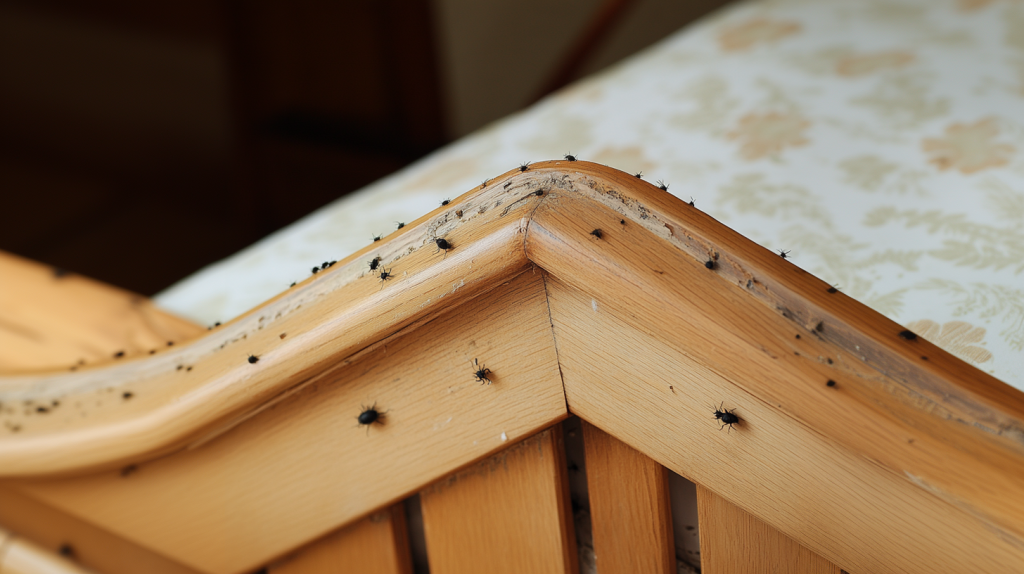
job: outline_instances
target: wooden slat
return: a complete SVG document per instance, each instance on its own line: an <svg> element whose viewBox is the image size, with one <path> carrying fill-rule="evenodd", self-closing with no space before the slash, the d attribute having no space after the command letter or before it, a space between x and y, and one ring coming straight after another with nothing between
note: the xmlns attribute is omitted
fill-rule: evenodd
<svg viewBox="0 0 1024 574"><path fill-rule="evenodd" d="M472 574L483 572L494 574L518 574L526 572L538 574L577 574L577 552L571 512L569 507L567 474L560 424L531 437L472 467L447 478L421 492L424 528L431 574Z"/></svg>
<svg viewBox="0 0 1024 574"><path fill-rule="evenodd" d="M631 574L636 572L671 574L676 572L676 565L667 469L653 460L583 420L587 478L594 548L600 574Z"/></svg>
<svg viewBox="0 0 1024 574"><path fill-rule="evenodd" d="M403 504L397 504L384 511L373 514L359 521L316 541L286 558L269 566L268 571L274 574L335 574L339 572L357 572L361 574L413 574Z"/></svg>
<svg viewBox="0 0 1024 574"><path fill-rule="evenodd" d="M463 466L506 447L511 442L532 434L567 416L540 272L525 274L410 331L385 340L240 425L199 447L136 466L131 473L116 471L76 478L18 482L18 489L51 505L89 520L118 535L208 573L232 574L261 566L333 530L398 501ZM386 414L384 424L358 429L355 421L362 407L374 404ZM492 385L482 385L472 375L474 358L491 370Z"/></svg>
<svg viewBox="0 0 1024 574"><path fill-rule="evenodd" d="M69 549L76 562L103 574L197 574L193 570L99 528L88 522L57 510L10 488L0 487L0 526L30 540L54 553L59 553L62 547Z"/></svg>
<svg viewBox="0 0 1024 574"><path fill-rule="evenodd" d="M127 356L141 355L154 348L165 348L168 341L181 342L202 333L204 328L158 309L146 298L72 273L68 273L0 251L0 373L6 374L47 369L81 368L80 364L109 363L119 351Z"/></svg>
<svg viewBox="0 0 1024 574"><path fill-rule="evenodd" d="M701 486L697 485L702 574L773 574L784 572L807 574L840 574L841 570L836 566L765 523Z"/></svg>

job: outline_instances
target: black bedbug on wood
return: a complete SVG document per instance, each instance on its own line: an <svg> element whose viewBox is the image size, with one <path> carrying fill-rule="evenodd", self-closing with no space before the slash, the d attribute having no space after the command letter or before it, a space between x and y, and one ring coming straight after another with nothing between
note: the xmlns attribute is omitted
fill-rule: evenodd
<svg viewBox="0 0 1024 574"><path fill-rule="evenodd" d="M838 288L835 286L830 286L827 290L828 293L833 294L838 292Z"/></svg>
<svg viewBox="0 0 1024 574"><path fill-rule="evenodd" d="M906 340L912 341L917 339L917 335L909 330L904 330L899 333L900 337Z"/></svg>
<svg viewBox="0 0 1024 574"><path fill-rule="evenodd" d="M321 264L321 268L322 270L326 269L330 266L329 262L326 261Z"/></svg>
<svg viewBox="0 0 1024 574"><path fill-rule="evenodd" d="M640 171L633 175L638 179L642 179L643 177L643 173L644 172Z"/></svg>
<svg viewBox="0 0 1024 574"><path fill-rule="evenodd" d="M533 195L538 196L538 197L543 196L544 192L544 190L538 190L534 192Z"/></svg>
<svg viewBox="0 0 1024 574"><path fill-rule="evenodd" d="M449 205L451 200L448 198L445 199L440 202L441 207L442 206L446 206Z"/></svg>
<svg viewBox="0 0 1024 574"><path fill-rule="evenodd" d="M357 418L357 427L366 426L368 434L369 426L370 426L376 423L383 425L387 411L382 412L376 409L376 402L369 407L361 406L361 411Z"/></svg>
<svg viewBox="0 0 1024 574"><path fill-rule="evenodd" d="M316 274L320 271L319 267L315 266L313 268L312 266L311 272L312 274Z"/></svg>
<svg viewBox="0 0 1024 574"><path fill-rule="evenodd" d="M434 241L438 249L435 252L443 250L445 253L445 258L448 251L454 248L450 242L443 238L435 238Z"/></svg>
<svg viewBox="0 0 1024 574"><path fill-rule="evenodd" d="M479 364L478 359L473 359L475 360L471 363L475 370L474 374L475 378L483 384L491 384L492 382L489 377L491 370L482 365Z"/></svg>
<svg viewBox="0 0 1024 574"><path fill-rule="evenodd" d="M376 256L367 264L369 264L369 268L371 271L375 271L378 267L381 261L381 257L377 256Z"/></svg>
<svg viewBox="0 0 1024 574"><path fill-rule="evenodd" d="M382 240L383 236L383 234L379 234L381 235L374 235L372 236L373 242L377 242Z"/></svg>
<svg viewBox="0 0 1024 574"><path fill-rule="evenodd" d="M379 274L379 279L381 282L381 290L383 287L384 283L388 280L393 277L393 273L388 269L381 267L381 270Z"/></svg>
<svg viewBox="0 0 1024 574"><path fill-rule="evenodd" d="M662 190L663 191L668 191L669 187L669 184L667 184L662 180L657 180L656 184L658 188Z"/></svg>
<svg viewBox="0 0 1024 574"><path fill-rule="evenodd" d="M599 239L603 239L603 232L599 229L595 229L589 234Z"/></svg>
<svg viewBox="0 0 1024 574"><path fill-rule="evenodd" d="M258 362L259 361L259 357L255 355L250 354L247 359L250 364L254 364Z"/></svg>
<svg viewBox="0 0 1024 574"><path fill-rule="evenodd" d="M520 164L519 169L520 172L524 172L528 170L531 163L531 162L527 161Z"/></svg>
<svg viewBox="0 0 1024 574"><path fill-rule="evenodd" d="M713 258L709 258L704 264L704 265L707 269L712 270L715 268L716 264Z"/></svg>
<svg viewBox="0 0 1024 574"><path fill-rule="evenodd" d="M830 379L830 380L827 381L826 386L830 387L834 387L836 386L836 382L835 381Z"/></svg>
<svg viewBox="0 0 1024 574"><path fill-rule="evenodd" d="M695 201L693 197L691 195L691 199L688 204L690 206L695 207Z"/></svg>
<svg viewBox="0 0 1024 574"><path fill-rule="evenodd" d="M788 259L788 258L790 251L788 250L779 250L779 255L784 259Z"/></svg>
<svg viewBox="0 0 1024 574"><path fill-rule="evenodd" d="M564 159L568 161L573 162L577 161L577 157L570 153L568 153L564 155Z"/></svg>
<svg viewBox="0 0 1024 574"><path fill-rule="evenodd" d="M293 287L296 286L297 282L292 282L289 287Z"/></svg>
<svg viewBox="0 0 1024 574"><path fill-rule="evenodd" d="M396 222L396 228L397 230L401 230L406 225L405 222Z"/></svg>
<svg viewBox="0 0 1024 574"><path fill-rule="evenodd" d="M736 409L723 409L724 402L718 407L714 409L714 417L722 423L721 430L727 426L730 427L730 432L734 425L740 422L739 417L732 412Z"/></svg>

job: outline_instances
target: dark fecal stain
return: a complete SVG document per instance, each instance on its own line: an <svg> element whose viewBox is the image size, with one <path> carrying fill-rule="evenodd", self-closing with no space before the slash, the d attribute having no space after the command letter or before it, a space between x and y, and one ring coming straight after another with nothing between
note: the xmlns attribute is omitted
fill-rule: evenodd
<svg viewBox="0 0 1024 574"><path fill-rule="evenodd" d="M39 406L35 409L38 413L45 414L49 412L48 408L43 406Z"/></svg>
<svg viewBox="0 0 1024 574"><path fill-rule="evenodd" d="M113 356L115 359L124 357L125 353L124 350L116 352Z"/></svg>
<svg viewBox="0 0 1024 574"><path fill-rule="evenodd" d="M832 363L833 365L833 360L831 358L827 358L827 363L831 365Z"/></svg>
<svg viewBox="0 0 1024 574"><path fill-rule="evenodd" d="M179 365L181 364L177 365L176 370L180 370L183 369L183 365Z"/></svg>
<svg viewBox="0 0 1024 574"><path fill-rule="evenodd" d="M900 337L906 340L912 341L917 339L917 335L909 330L904 330L899 333Z"/></svg>
<svg viewBox="0 0 1024 574"><path fill-rule="evenodd" d="M795 337L796 339L800 339L802 337L798 334L796 334Z"/></svg>
<svg viewBox="0 0 1024 574"><path fill-rule="evenodd" d="M70 544L65 543L60 546L57 552L62 556L69 558L75 558L75 552L73 548Z"/></svg>
<svg viewBox="0 0 1024 574"><path fill-rule="evenodd" d="M818 332L822 332L824 328L824 326L823 322L818 322L814 329L818 331Z"/></svg>
<svg viewBox="0 0 1024 574"><path fill-rule="evenodd" d="M131 399L133 397L133 393L129 392L125 392L122 394L122 398L125 400Z"/></svg>
<svg viewBox="0 0 1024 574"><path fill-rule="evenodd" d="M186 371L191 371L193 367L192 366L188 366L186 369Z"/></svg>
<svg viewBox="0 0 1024 574"><path fill-rule="evenodd" d="M151 349L149 352L150 355L152 355L156 353L156 351L155 349Z"/></svg>
<svg viewBox="0 0 1024 574"><path fill-rule="evenodd" d="M134 465L129 465L121 469L120 474L122 477L126 477L136 472L137 470L137 466L133 464Z"/></svg>
<svg viewBox="0 0 1024 574"><path fill-rule="evenodd" d="M921 356L922 361L923 360L927 360L925 361L929 360L927 356Z"/></svg>
<svg viewBox="0 0 1024 574"><path fill-rule="evenodd" d="M172 341L167 341L166 345L169 346L173 346L174 344L174 342Z"/></svg>
<svg viewBox="0 0 1024 574"><path fill-rule="evenodd" d="M834 387L836 386L836 382L833 380L828 380L826 384L829 387Z"/></svg>

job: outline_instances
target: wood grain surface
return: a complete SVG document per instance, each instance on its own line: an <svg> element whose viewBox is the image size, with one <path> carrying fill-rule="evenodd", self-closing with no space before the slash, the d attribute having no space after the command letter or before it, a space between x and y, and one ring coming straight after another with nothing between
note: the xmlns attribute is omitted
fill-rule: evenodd
<svg viewBox="0 0 1024 574"><path fill-rule="evenodd" d="M583 425L586 467L594 549L600 574L631 574L636 572L671 574L676 573L676 563L667 468L596 427L584 421Z"/></svg>
<svg viewBox="0 0 1024 574"><path fill-rule="evenodd" d="M361 574L413 574L404 509L401 503L349 525L310 544L282 560L273 563L266 570L271 574L335 574L339 572L357 572Z"/></svg>
<svg viewBox="0 0 1024 574"><path fill-rule="evenodd" d="M529 271L486 294L410 330L380 342L350 362L345 362L219 437L196 448L122 470L66 479L19 481L16 488L55 507L88 520L120 536L207 573L232 574L259 567L331 531L399 501L439 478L567 417L541 275ZM357 415L372 404L384 415L383 423L358 428ZM474 379L474 359L491 370L489 386Z"/></svg>
<svg viewBox="0 0 1024 574"><path fill-rule="evenodd" d="M420 493L428 557L432 574L472 574L483 572L494 574L577 574L577 551L569 499L566 464L560 424L556 425L460 472L446 478Z"/></svg>
<svg viewBox="0 0 1024 574"><path fill-rule="evenodd" d="M811 574L841 574L841 569L765 523L698 484L697 488L702 574L765 574L788 573Z"/></svg>

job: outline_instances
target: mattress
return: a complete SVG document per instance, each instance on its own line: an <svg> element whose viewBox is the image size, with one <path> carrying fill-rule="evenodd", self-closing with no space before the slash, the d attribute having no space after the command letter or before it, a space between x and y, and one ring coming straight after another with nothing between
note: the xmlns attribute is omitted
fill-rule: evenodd
<svg viewBox="0 0 1024 574"><path fill-rule="evenodd" d="M313 265L343 258L383 234L520 163L571 155L664 182L670 192L767 248L785 252L794 263L958 357L1024 391L1024 2L1003 0L782 0L738 3L684 29L651 48L458 141L392 175L340 199L242 251L183 280L155 297L158 306L205 324L231 319L308 276ZM515 81L496 74L495 81Z"/></svg>

